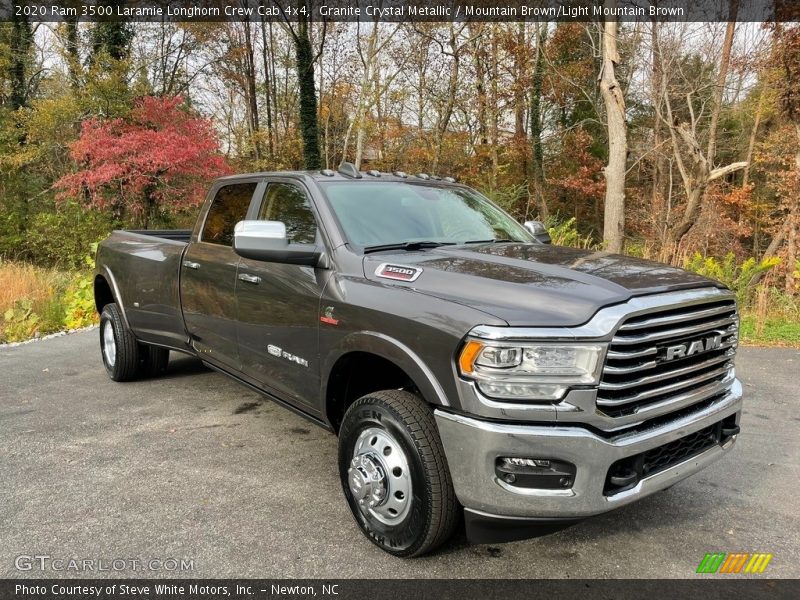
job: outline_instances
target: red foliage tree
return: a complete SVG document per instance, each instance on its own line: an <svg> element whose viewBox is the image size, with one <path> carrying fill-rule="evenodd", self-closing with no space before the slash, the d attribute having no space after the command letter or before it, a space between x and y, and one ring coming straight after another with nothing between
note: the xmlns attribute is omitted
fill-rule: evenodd
<svg viewBox="0 0 800 600"><path fill-rule="evenodd" d="M89 207L101 209L112 209L119 215L130 215L147 228L159 213L172 213L201 203L210 180L230 172L230 168L221 154L211 121L200 117L185 105L182 97L161 98L144 96L137 104L126 119L90 119L82 123L81 137L70 145L70 153L81 170L65 176L56 182L60 198L76 197Z"/></svg>

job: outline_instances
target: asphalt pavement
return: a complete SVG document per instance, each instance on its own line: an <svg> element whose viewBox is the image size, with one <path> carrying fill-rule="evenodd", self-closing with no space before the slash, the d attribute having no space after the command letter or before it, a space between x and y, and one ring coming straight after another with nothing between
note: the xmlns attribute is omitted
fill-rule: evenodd
<svg viewBox="0 0 800 600"><path fill-rule="evenodd" d="M0 350L0 577L184 576L210 578L235 577L371 577L568 578L691 577L706 552L768 552L774 555L766 573L773 577L800 578L800 385L800 350L741 348L736 369L744 384L746 403L737 447L721 461L664 492L548 536L502 545L469 545L462 533L435 554L408 561L385 555L362 536L347 510L336 473L336 437L189 358L173 353L168 373L161 378L122 384L108 380L100 360L96 329ZM179 570L170 559L183 560L186 571Z"/></svg>

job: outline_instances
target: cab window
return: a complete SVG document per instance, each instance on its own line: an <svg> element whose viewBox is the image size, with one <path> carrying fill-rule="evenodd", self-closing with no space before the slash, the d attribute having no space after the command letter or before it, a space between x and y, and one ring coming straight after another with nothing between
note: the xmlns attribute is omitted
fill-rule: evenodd
<svg viewBox="0 0 800 600"><path fill-rule="evenodd" d="M268 184L258 215L258 220L279 221L285 223L288 240L293 243L303 243L312 244L316 242L317 224L306 194L299 186L288 183L276 182Z"/></svg>
<svg viewBox="0 0 800 600"><path fill-rule="evenodd" d="M201 236L201 241L209 243L227 246L232 246L235 224L245 219L252 198L258 183L253 182L226 185L219 189L214 198L208 213Z"/></svg>

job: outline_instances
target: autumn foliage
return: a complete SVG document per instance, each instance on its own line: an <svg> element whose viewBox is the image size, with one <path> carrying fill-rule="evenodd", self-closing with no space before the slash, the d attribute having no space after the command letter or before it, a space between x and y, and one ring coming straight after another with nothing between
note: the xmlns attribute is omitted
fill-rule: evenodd
<svg viewBox="0 0 800 600"><path fill-rule="evenodd" d="M71 156L79 167L78 171L64 176L56 182L60 199L76 198L89 207L112 210L120 216L132 217L146 227L158 214L175 212L201 203L210 181L231 171L224 156L220 154L217 138L211 120L200 117L186 106L182 97L161 98L145 97L138 101L127 118L107 119L93 118L83 122L80 137L69 146Z"/></svg>

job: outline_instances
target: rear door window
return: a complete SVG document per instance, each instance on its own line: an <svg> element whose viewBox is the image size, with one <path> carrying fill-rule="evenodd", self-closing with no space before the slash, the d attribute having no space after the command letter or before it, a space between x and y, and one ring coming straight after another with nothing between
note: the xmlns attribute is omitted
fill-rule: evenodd
<svg viewBox="0 0 800 600"><path fill-rule="evenodd" d="M257 186L257 182L249 182L226 185L220 188L217 192L208 212L201 236L201 241L208 243L228 246L232 246L235 224L245 219L253 196Z"/></svg>

